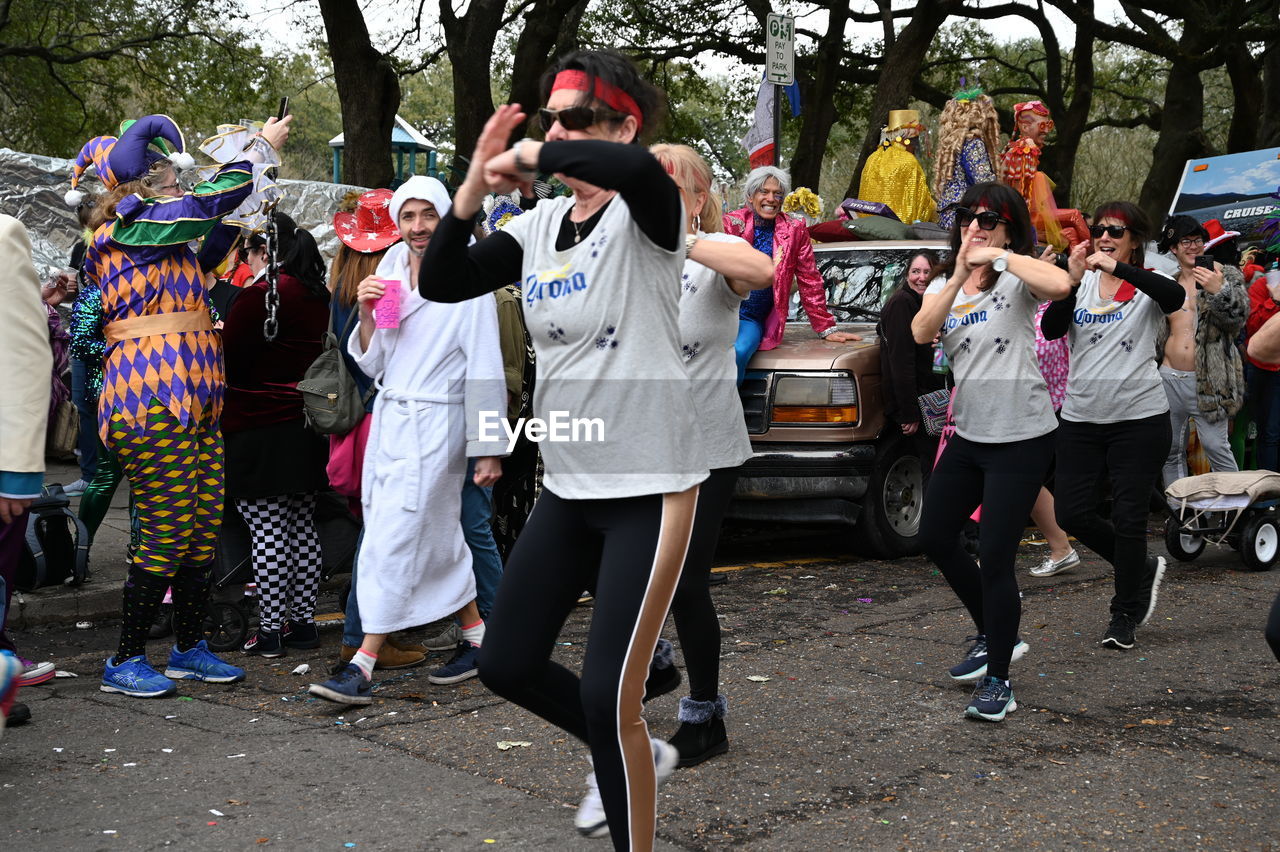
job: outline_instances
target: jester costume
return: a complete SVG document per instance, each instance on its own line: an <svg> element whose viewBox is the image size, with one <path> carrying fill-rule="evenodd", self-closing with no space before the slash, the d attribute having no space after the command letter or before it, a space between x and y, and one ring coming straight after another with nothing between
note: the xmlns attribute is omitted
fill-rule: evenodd
<svg viewBox="0 0 1280 852"><path fill-rule="evenodd" d="M1081 242L1088 242L1089 234L1080 211L1072 209L1058 209L1053 194L1054 184L1039 167L1043 141L1024 134L1011 139L1001 157L1002 179L1022 195L1027 204L1039 241L1061 251ZM1044 134L1053 129L1049 109L1039 100L1016 104L1014 108L1015 123L1025 116L1038 116L1048 120L1042 125Z"/></svg>
<svg viewBox="0 0 1280 852"><path fill-rule="evenodd" d="M956 207L966 191L975 184L997 180L994 168L998 149L999 121L993 102L979 87L956 92L946 105L939 119L935 165L934 191L940 214L939 224L948 229L953 226Z"/></svg>
<svg viewBox="0 0 1280 852"><path fill-rule="evenodd" d="M212 178L180 196L131 194L116 202L114 218L97 227L87 249L84 270L100 291L105 346L98 414L100 438L121 464L133 493L138 539L125 587L121 640L117 656L108 662L102 690L141 696L171 693L172 689L142 691L136 683L155 686L159 675L146 664L144 642L166 587L172 586L176 643L167 674L222 682L241 679L244 672L217 661L225 676L205 677L184 664L190 654L207 654L200 636L223 505L223 443L218 423L225 388L220 338L214 331L194 242L206 236L252 192L253 163L263 161L265 141L257 137L242 161L224 165ZM119 138L98 136L88 142L73 165L73 190L90 165L108 189L146 177L165 156L152 149L153 143L176 162L184 148L181 132L168 116L154 115L123 125Z"/></svg>

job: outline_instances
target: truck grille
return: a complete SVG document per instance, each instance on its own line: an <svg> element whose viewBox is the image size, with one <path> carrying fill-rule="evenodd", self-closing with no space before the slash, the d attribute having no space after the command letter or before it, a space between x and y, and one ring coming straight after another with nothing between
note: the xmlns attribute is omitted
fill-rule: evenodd
<svg viewBox="0 0 1280 852"><path fill-rule="evenodd" d="M739 392L747 428L749 434L763 434L768 431L768 388L769 382L767 373L748 373L739 388Z"/></svg>

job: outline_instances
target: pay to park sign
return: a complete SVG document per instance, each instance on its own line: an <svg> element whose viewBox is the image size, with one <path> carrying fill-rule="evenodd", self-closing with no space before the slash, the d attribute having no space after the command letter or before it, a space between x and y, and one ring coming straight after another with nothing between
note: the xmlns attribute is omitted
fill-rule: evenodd
<svg viewBox="0 0 1280 852"><path fill-rule="evenodd" d="M794 81L794 17L770 13L767 18L766 67L766 79L768 83L785 86L791 85Z"/></svg>

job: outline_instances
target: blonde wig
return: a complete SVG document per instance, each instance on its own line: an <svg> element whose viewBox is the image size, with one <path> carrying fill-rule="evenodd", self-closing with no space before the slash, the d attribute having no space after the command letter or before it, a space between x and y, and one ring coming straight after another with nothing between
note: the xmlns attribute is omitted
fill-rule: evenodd
<svg viewBox="0 0 1280 852"><path fill-rule="evenodd" d="M968 139L978 138L984 143L993 172L998 172L1000 131L998 116L992 100L989 96L980 95L969 99L952 99L948 101L940 117L934 168L934 194L938 194L957 167L957 158Z"/></svg>

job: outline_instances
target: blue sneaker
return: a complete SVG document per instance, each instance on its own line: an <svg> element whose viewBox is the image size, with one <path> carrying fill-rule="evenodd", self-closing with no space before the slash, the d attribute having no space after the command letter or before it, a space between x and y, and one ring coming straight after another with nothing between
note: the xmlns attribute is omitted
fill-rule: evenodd
<svg viewBox="0 0 1280 852"><path fill-rule="evenodd" d="M987 651L987 640L985 635L970 636L965 640L973 643L960 663L950 668L949 673L952 679L961 683L971 683L976 682L986 675L988 658ZM1025 641L1018 639L1013 649L1011 663L1020 660L1030 648Z"/></svg>
<svg viewBox="0 0 1280 852"><path fill-rule="evenodd" d="M137 655L117 664L114 657L107 659L100 687L101 692L118 693L140 698L163 697L176 693L176 684L150 666L144 655Z"/></svg>
<svg viewBox="0 0 1280 852"><path fill-rule="evenodd" d="M477 661L480 647L464 640L458 644L455 654L446 665L428 675L428 681L433 684L444 685L454 684L476 676L478 672Z"/></svg>
<svg viewBox="0 0 1280 852"><path fill-rule="evenodd" d="M309 693L334 702L355 705L366 705L372 703L372 682L356 664L348 663L338 673L322 684L310 684Z"/></svg>
<svg viewBox="0 0 1280 852"><path fill-rule="evenodd" d="M996 722L1002 721L1008 713L1014 712L1018 707L1010 686L997 677L985 676L975 689L970 702L965 712L967 717Z"/></svg>
<svg viewBox="0 0 1280 852"><path fill-rule="evenodd" d="M168 677L178 679L192 679L213 683L233 683L245 679L245 671L221 660L207 649L207 641L202 639L194 647L187 651L179 651L176 645L172 647L168 664L164 674Z"/></svg>

